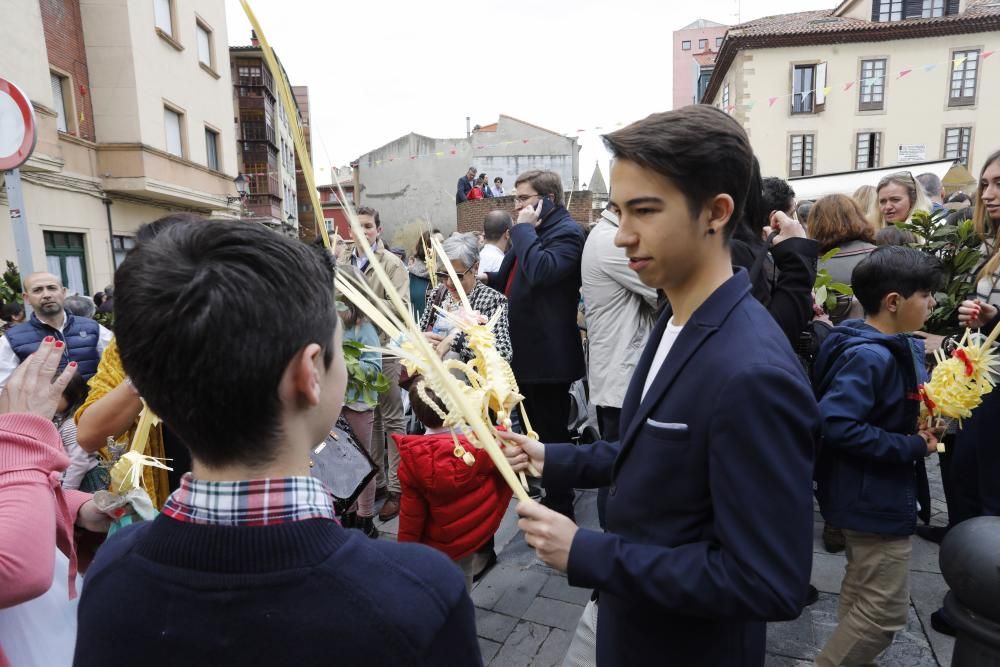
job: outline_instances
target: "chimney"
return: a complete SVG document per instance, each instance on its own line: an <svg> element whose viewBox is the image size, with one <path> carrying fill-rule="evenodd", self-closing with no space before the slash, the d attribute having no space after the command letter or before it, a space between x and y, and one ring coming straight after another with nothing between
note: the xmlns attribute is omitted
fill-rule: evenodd
<svg viewBox="0 0 1000 667"><path fill-rule="evenodd" d="M254 47L259 47L260 45L255 30L251 30L251 45Z"/></svg>
<svg viewBox="0 0 1000 667"><path fill-rule="evenodd" d="M466 120L466 132L467 138L471 138L471 117L467 115Z"/></svg>

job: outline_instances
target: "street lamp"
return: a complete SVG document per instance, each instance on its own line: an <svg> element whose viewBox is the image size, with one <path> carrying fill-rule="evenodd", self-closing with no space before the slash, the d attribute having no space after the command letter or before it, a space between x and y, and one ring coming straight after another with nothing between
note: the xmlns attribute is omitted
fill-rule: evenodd
<svg viewBox="0 0 1000 667"><path fill-rule="evenodd" d="M240 173L233 181L237 192L237 196L226 196L227 204L231 205L243 201L247 193L247 182L245 176Z"/></svg>

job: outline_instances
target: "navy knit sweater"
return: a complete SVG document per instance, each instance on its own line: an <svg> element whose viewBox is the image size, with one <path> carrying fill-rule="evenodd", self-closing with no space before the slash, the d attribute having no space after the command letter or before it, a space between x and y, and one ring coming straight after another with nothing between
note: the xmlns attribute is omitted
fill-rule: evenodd
<svg viewBox="0 0 1000 667"><path fill-rule="evenodd" d="M151 522L134 525L115 535L100 549L88 573L79 606L79 626L74 665L78 667L118 665L166 666L277 665L481 665L472 604L458 568L441 554L425 546L371 540L358 531L345 530L331 520L316 519L262 527L211 526L183 523L162 515Z"/></svg>

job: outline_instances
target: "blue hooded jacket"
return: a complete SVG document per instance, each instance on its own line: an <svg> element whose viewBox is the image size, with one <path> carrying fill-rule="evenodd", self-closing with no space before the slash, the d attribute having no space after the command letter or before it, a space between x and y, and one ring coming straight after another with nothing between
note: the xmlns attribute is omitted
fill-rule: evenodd
<svg viewBox="0 0 1000 667"><path fill-rule="evenodd" d="M816 466L817 496L824 519L839 528L884 535L907 536L915 531L917 513L915 463L926 457L927 447L925 440L916 434L919 411L919 386L925 381L926 371L923 360L923 342L907 335L886 335L860 320L849 320L834 328L822 345L815 364L815 385L822 420L823 440Z"/></svg>

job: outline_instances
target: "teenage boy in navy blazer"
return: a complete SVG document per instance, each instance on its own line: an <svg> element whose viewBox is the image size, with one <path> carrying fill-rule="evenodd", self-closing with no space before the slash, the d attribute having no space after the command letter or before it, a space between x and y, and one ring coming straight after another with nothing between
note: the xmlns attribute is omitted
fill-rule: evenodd
<svg viewBox="0 0 1000 667"><path fill-rule="evenodd" d="M752 153L745 132L733 118L711 106L697 105L651 116L604 138L615 159L611 177L611 210L621 218L615 244L625 248L631 267L645 284L663 290L670 301L648 340L623 403L620 442L599 442L586 446L539 443L515 434L504 434L514 468L527 469L530 461L548 483L586 487L609 485L605 533L579 528L568 519L531 501L517 506L526 539L545 563L568 574L570 584L598 590L597 661L600 666L650 664L733 666L764 665L766 621L794 619L801 612L809 582L813 542L812 469L820 416L810 385L786 337L762 305L751 296L747 272L732 268L727 242L740 217L750 182Z"/></svg>
<svg viewBox="0 0 1000 667"><path fill-rule="evenodd" d="M335 519L330 491L310 475L310 451L327 436L341 409L347 380L333 291L334 268L330 256L259 226L237 222L202 220L195 224L173 225L131 252L116 272L116 334L124 369L150 407L191 450L192 468L155 519L124 528L102 546L87 576L78 611L79 627L74 665L82 667L140 662L147 667L179 665L481 665L472 607L461 573L446 556L428 547L371 540L360 531L343 529Z"/></svg>

